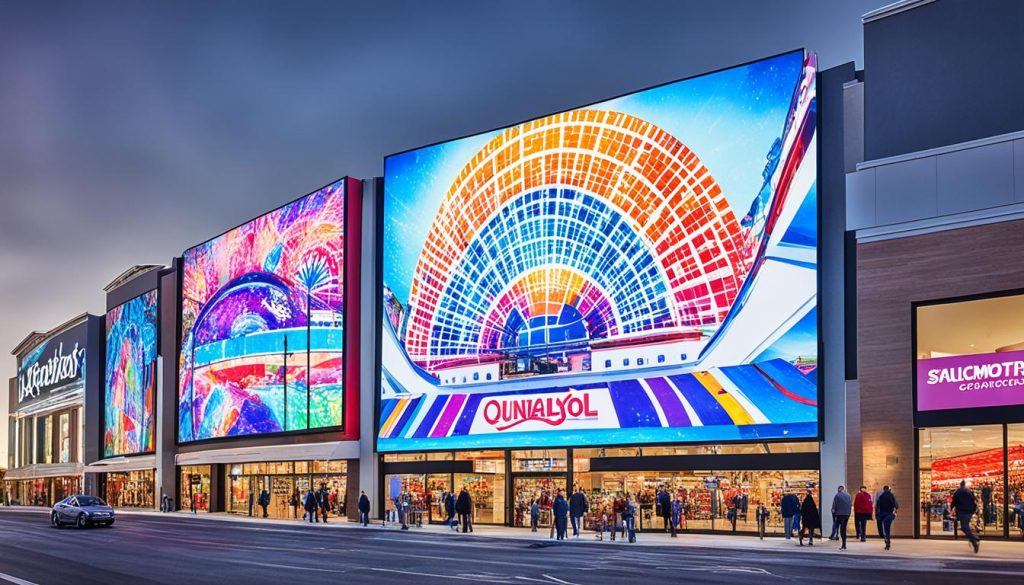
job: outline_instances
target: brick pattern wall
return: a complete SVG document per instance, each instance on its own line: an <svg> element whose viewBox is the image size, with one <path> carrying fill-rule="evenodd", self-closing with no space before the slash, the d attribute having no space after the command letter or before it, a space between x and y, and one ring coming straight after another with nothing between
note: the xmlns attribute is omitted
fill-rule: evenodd
<svg viewBox="0 0 1024 585"><path fill-rule="evenodd" d="M851 457L848 481L853 485L866 484L873 493L885 483L893 487L902 509L893 527L895 536L913 536L914 512L919 500L914 492L915 476L912 388L913 358L911 319L911 302L1024 288L1024 262L1018 253L1024 246L1024 221L1014 221L863 244L859 244L857 254L858 367L860 408L861 464Z"/></svg>

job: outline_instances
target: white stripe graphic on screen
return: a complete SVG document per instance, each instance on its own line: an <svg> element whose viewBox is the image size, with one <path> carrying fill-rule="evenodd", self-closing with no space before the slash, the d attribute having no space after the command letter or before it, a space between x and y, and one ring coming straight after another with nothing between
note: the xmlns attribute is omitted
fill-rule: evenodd
<svg viewBox="0 0 1024 585"><path fill-rule="evenodd" d="M664 380L666 381L676 394L683 406L693 427L703 426L703 424L693 407L671 379L665 376Z"/></svg>
<svg viewBox="0 0 1024 585"><path fill-rule="evenodd" d="M655 411L657 414L661 427L666 428L670 426L668 422L662 406L650 387L645 378L639 378L638 380L654 407Z"/></svg>

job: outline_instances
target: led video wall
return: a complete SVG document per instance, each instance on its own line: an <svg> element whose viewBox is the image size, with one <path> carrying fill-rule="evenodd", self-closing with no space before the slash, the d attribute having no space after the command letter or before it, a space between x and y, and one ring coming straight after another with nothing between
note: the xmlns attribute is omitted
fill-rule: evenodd
<svg viewBox="0 0 1024 585"><path fill-rule="evenodd" d="M345 182L339 181L186 251L183 258L182 321L178 407L178 437L180 442L340 426L343 422L344 220Z"/></svg>
<svg viewBox="0 0 1024 585"><path fill-rule="evenodd" d="M496 130L386 157L383 223L383 310L378 447L381 451L804 438L818 436L817 234L815 56L797 51Z"/></svg>
<svg viewBox="0 0 1024 585"><path fill-rule="evenodd" d="M106 354L104 412L104 457L155 452L155 411L158 329L157 290L142 294L108 311L106 318Z"/></svg>

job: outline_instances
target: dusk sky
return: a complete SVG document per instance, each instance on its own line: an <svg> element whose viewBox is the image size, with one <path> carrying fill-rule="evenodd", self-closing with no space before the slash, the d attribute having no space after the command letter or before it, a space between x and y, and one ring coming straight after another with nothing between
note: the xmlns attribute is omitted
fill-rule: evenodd
<svg viewBox="0 0 1024 585"><path fill-rule="evenodd" d="M382 174L384 155L450 138L490 129L668 81L802 47L818 53L820 70L852 61L863 68L861 15L890 2L886 0L774 1L706 1L316 2L0 2L0 309L2 313L0 375L10 378L17 372L10 350L32 330L47 330L83 312L104 313L103 287L132 264L166 264L186 248L345 175L368 178ZM0 463L6 465L7 432L0 433ZM7 412L6 391L0 394L0 411Z"/></svg>

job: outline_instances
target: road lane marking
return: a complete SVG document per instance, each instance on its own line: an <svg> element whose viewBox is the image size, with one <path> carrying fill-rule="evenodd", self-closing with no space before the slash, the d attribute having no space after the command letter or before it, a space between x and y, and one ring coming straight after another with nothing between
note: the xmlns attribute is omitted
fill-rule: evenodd
<svg viewBox="0 0 1024 585"><path fill-rule="evenodd" d="M0 572L0 579L17 585L38 585L34 583L23 579L22 579L6 574Z"/></svg>
<svg viewBox="0 0 1024 585"><path fill-rule="evenodd" d="M564 585L577 585L579 584L572 583L546 574L542 574L542 576L556 583Z"/></svg>
<svg viewBox="0 0 1024 585"><path fill-rule="evenodd" d="M446 579L453 579L477 582L482 581L492 583L513 583L506 577L484 578L480 576L447 575L392 569L372 567L368 570L379 572L384 572L424 577L430 577Z"/></svg>
<svg viewBox="0 0 1024 585"><path fill-rule="evenodd" d="M349 570L328 569L303 566L257 562L245 560L223 559L227 562L271 568L276 568L294 570L300 570L320 572L339 573L345 573Z"/></svg>

